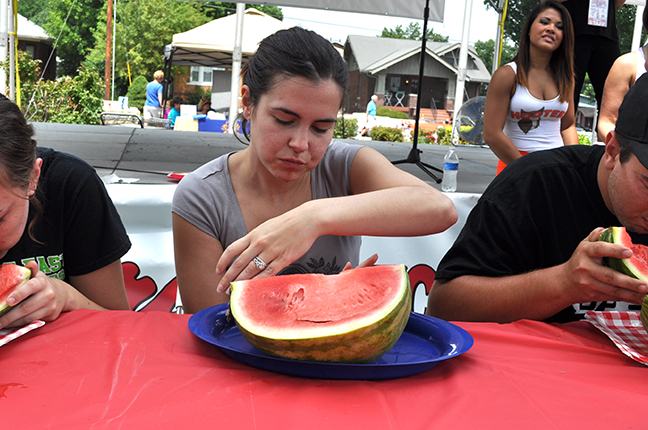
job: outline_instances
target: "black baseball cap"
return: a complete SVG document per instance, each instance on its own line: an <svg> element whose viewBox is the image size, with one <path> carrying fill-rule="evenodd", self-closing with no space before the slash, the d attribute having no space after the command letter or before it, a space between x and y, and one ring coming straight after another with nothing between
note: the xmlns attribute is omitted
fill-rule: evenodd
<svg viewBox="0 0 648 430"><path fill-rule="evenodd" d="M644 73L627 92L619 109L618 117L616 122L615 131L617 134L630 141L632 149L638 160L648 169L648 73Z"/></svg>

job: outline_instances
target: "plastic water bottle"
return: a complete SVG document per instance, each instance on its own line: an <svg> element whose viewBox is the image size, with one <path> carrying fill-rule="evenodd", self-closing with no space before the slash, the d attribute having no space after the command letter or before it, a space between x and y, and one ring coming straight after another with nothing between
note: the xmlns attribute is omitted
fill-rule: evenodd
<svg viewBox="0 0 648 430"><path fill-rule="evenodd" d="M457 176L459 160L454 148L450 148L444 158L443 170L442 187L442 191L447 192L455 192L457 188Z"/></svg>

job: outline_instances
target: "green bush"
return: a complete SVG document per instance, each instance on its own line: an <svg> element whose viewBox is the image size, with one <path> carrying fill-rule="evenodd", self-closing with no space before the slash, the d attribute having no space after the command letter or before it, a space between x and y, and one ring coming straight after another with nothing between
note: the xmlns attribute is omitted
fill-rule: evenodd
<svg viewBox="0 0 648 430"><path fill-rule="evenodd" d="M419 129L418 139L418 143L425 144L434 144L436 143L436 139L435 134L433 131L429 130L423 130ZM413 129L410 133L410 140L413 140L414 136L414 131Z"/></svg>
<svg viewBox="0 0 648 430"><path fill-rule="evenodd" d="M137 76L132 82L128 89L127 94L129 107L137 107L142 113L146 97L146 86L148 83L147 79L143 76Z"/></svg>
<svg viewBox="0 0 648 430"><path fill-rule="evenodd" d="M54 81L41 81L38 85L33 82L22 83L25 100L28 96L31 102L27 103L23 102L26 117L29 121L77 124L99 124L103 105L104 89L104 81L97 71L81 66L78 75L74 77L65 76Z"/></svg>
<svg viewBox="0 0 648 430"><path fill-rule="evenodd" d="M349 118L339 117L335 125L333 137L339 139L343 138L344 139L354 137L358 134L358 123L356 118ZM342 129L344 124L344 130Z"/></svg>
<svg viewBox="0 0 648 430"><path fill-rule="evenodd" d="M402 119L408 119L409 117L407 113L396 110L390 108L385 106L377 107L377 111L376 115L378 116L382 116L391 118Z"/></svg>
<svg viewBox="0 0 648 430"><path fill-rule="evenodd" d="M437 135L437 144L442 145L452 145L452 141L451 137L452 133L452 125L446 126L439 126L436 131ZM457 144L469 144L464 139L459 138Z"/></svg>
<svg viewBox="0 0 648 430"><path fill-rule="evenodd" d="M203 95L211 95L211 88L205 88L197 86L191 91L186 92L185 97L185 104L193 104L198 105Z"/></svg>
<svg viewBox="0 0 648 430"><path fill-rule="evenodd" d="M581 145L591 145L591 140L589 136L585 134L578 133L579 143Z"/></svg>
<svg viewBox="0 0 648 430"><path fill-rule="evenodd" d="M403 142L404 140L402 131L398 128L387 127L381 126L376 126L371 129L370 134L372 140L394 142Z"/></svg>

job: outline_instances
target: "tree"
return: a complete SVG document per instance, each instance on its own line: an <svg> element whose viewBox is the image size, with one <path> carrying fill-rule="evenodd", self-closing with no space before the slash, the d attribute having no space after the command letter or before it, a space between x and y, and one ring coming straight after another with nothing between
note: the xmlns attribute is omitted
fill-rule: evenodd
<svg viewBox="0 0 648 430"><path fill-rule="evenodd" d="M629 52L631 49L637 5L630 5L626 4L617 11L616 20L619 39L620 50L622 54ZM641 46L641 41L645 41L646 37L646 30L642 28L642 35L640 45Z"/></svg>
<svg viewBox="0 0 648 430"><path fill-rule="evenodd" d="M201 5L195 6L212 20L236 13L236 3L220 2L210 2L204 1ZM262 12L281 20L283 20L283 12L278 6L272 6L253 4L246 4L246 9L250 8L254 8Z"/></svg>
<svg viewBox="0 0 648 430"><path fill-rule="evenodd" d="M164 47L171 43L173 34L190 30L209 21L208 17L191 4L170 0L121 0L117 12L116 29L113 35L115 39L115 52L114 56L115 66L114 78L116 91L115 95L125 95L129 84L129 70L131 77L143 76L150 80L155 71L164 67ZM107 11L103 9L101 23L95 33L94 46L85 60L84 64L97 70L104 76L105 70L106 24L105 16Z"/></svg>
<svg viewBox="0 0 648 430"><path fill-rule="evenodd" d="M47 33L54 37L61 36L57 43L58 75L76 75L81 64L91 55L90 63L102 73L105 66L98 60L101 56L105 62L106 26L106 0L20 0L18 8L19 13L45 29ZM168 44L173 34L182 31L186 31L198 25L236 12L236 3L214 2L202 2L198 4L166 0L155 3L149 0L120 0L117 6L117 32L116 47L124 58L127 51L132 50L135 61L152 53L150 47L151 43L162 53L165 46L158 41L163 40ZM245 8L253 7L279 19L284 19L280 7L249 4ZM120 25L128 27L127 32L129 40L120 35ZM142 24L142 34L131 26ZM157 61L160 55L153 55L153 61ZM156 38L141 38L154 34ZM138 49L137 45L141 46L143 53ZM156 22L146 20L155 18ZM152 13L155 8L158 13ZM178 25L182 23L190 25ZM121 73L119 79L123 79Z"/></svg>
<svg viewBox="0 0 648 430"><path fill-rule="evenodd" d="M422 30L419 23L415 22L411 22L404 30L400 24L393 29L383 28L380 37L401 39L422 40ZM427 31L427 40L437 42L448 42L448 36L443 36L434 32L432 28Z"/></svg>
<svg viewBox="0 0 648 430"><path fill-rule="evenodd" d="M504 25L504 37L517 46L520 39L520 33L528 16L529 16L532 9L538 4L539 0L508 0L506 17ZM489 0L484 0L484 4L489 8L492 8L492 2Z"/></svg>
<svg viewBox="0 0 648 430"><path fill-rule="evenodd" d="M60 36L56 48L56 54L59 59L57 72L59 76L66 75L75 76L78 72L79 67L94 45L94 35L100 19L105 19L105 0L86 0L82 1L68 0L20 0L19 5L19 12L25 12L24 16L44 28L46 32L54 37Z"/></svg>
<svg viewBox="0 0 648 430"><path fill-rule="evenodd" d="M477 41L474 46L477 53L483 62L489 72L492 72L492 68L494 59L495 45L495 41L491 39L487 41ZM506 43L503 43L502 49L500 65L506 64L512 60L516 53L516 47Z"/></svg>

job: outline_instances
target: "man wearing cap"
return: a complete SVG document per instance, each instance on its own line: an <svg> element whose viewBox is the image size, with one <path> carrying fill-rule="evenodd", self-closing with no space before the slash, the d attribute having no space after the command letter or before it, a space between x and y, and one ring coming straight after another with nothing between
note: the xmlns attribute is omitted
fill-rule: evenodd
<svg viewBox="0 0 648 430"><path fill-rule="evenodd" d="M530 154L517 160L494 179L470 214L463 229L452 247L440 262L428 301L427 314L450 320L510 322L520 319L544 320L548 322L566 322L581 319L587 311L618 310L639 310L648 289L646 283L614 271L603 264L603 257L628 258L633 252L625 246L596 241L605 227L625 226L635 243L648 244L648 93L648 73L639 79L626 95L620 108L615 130L608 134L605 146L568 146Z"/></svg>

